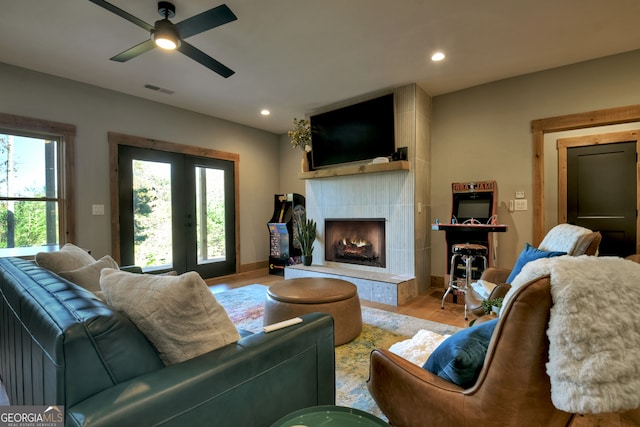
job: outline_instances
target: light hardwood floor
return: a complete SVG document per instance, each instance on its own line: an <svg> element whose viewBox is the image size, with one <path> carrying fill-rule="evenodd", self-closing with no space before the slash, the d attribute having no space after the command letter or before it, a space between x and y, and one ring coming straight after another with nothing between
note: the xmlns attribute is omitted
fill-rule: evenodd
<svg viewBox="0 0 640 427"><path fill-rule="evenodd" d="M365 301L360 301L363 305L386 310L415 317L465 328L474 317L469 313L469 320L465 322L463 314L464 306L446 302L444 309L441 309L442 290L432 288L427 294L419 296L408 303L399 307L395 307L387 305ZM207 283L214 293L222 292L231 289L257 283L268 286L284 278L276 275L269 275L267 269L262 269L255 271L213 279L208 279ZM574 418L571 427L625 427L640 426L640 410L626 412L622 414L611 414L580 416Z"/></svg>
<svg viewBox="0 0 640 427"><path fill-rule="evenodd" d="M464 306L455 304L447 303L443 310L440 305L440 300L442 296L442 291L434 289L426 295L419 296L408 303L400 307L396 307L388 305L361 300L362 305L386 310L415 317L447 324L459 327L466 327L475 316L469 314L469 321L464 321ZM269 275L267 270L265 269L233 276L229 276L213 279L207 279L207 283L214 293L255 283L266 285L270 285L278 281L283 280L283 276Z"/></svg>

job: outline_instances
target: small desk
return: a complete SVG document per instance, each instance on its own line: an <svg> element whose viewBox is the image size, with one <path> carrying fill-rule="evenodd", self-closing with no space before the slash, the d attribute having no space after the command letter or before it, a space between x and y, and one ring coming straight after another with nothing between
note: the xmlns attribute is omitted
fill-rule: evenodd
<svg viewBox="0 0 640 427"><path fill-rule="evenodd" d="M508 226L504 224L432 224L432 230L441 231L469 232L481 232L485 233L494 232L507 232Z"/></svg>
<svg viewBox="0 0 640 427"><path fill-rule="evenodd" d="M484 245L489 249L488 266L495 266L497 259L497 255L492 240L491 233L500 232L506 232L509 227L505 224L440 224L432 224L432 230L439 231L445 231L446 244L447 272L450 271L451 248L453 244L466 243L475 243Z"/></svg>

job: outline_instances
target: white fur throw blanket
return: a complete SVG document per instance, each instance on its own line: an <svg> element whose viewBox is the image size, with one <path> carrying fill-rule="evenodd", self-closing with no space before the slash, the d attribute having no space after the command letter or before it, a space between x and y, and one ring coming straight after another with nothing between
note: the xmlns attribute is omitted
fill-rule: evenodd
<svg viewBox="0 0 640 427"><path fill-rule="evenodd" d="M410 339L393 344L389 349L390 351L419 366L423 366L432 352L447 338L451 335L441 335L431 331L421 329Z"/></svg>
<svg viewBox="0 0 640 427"><path fill-rule="evenodd" d="M538 260L528 263L513 281L512 286L503 303L504 308L516 289L532 280L545 275L550 275L553 304L547 334L550 342L549 359L546 368L551 380L552 401L555 407L566 412L584 414L622 411L640 407L640 264L617 257L593 257L584 255L578 257L566 256Z"/></svg>

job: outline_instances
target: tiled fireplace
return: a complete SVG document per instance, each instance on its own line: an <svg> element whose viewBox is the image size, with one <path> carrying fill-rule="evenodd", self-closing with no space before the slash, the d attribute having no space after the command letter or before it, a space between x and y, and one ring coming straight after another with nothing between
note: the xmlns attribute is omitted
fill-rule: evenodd
<svg viewBox="0 0 640 427"><path fill-rule="evenodd" d="M356 284L361 299L397 306L406 302L430 287L430 208L429 189L430 151L429 122L430 100L428 94L414 84L394 89L395 109L396 147L408 147L408 169L369 173L364 168L352 167L353 173L343 174L338 170L324 172L321 177L305 177L306 214L317 222L318 237L314 245L313 266L290 266L285 269L285 278L316 276L342 278ZM375 221L383 224L382 236L359 237L360 230L342 234L356 234L355 240L368 240L371 248L360 249L359 242L342 246L342 255L336 256L336 239L333 235L332 222L335 218L348 223ZM344 105L333 105L331 109L349 105L346 101Z"/></svg>
<svg viewBox="0 0 640 427"><path fill-rule="evenodd" d="M414 185L411 171L395 171L382 173L345 176L306 181L306 202L307 216L314 219L318 226L318 234L313 255L313 265L309 267L300 266L286 267L285 278L317 276L341 278L356 284L361 299L397 306L406 302L418 294L414 268L415 250L415 237L413 191ZM341 234L353 234L354 240L377 241L375 246L384 245L384 250L378 248L373 255L373 244L370 257L366 251L359 254L372 258L366 262L353 262L355 257L349 257L349 262L334 256L336 241L343 238L334 236L335 219L340 221ZM364 238L362 225L371 226L374 221L383 231L383 238L379 229L375 232L366 232L370 236Z"/></svg>

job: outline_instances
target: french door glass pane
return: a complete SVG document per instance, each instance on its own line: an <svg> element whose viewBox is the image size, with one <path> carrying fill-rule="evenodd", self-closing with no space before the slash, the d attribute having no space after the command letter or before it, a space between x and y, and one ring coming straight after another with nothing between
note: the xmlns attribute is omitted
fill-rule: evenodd
<svg viewBox="0 0 640 427"><path fill-rule="evenodd" d="M135 264L147 269L164 268L171 268L173 263L172 248L172 232L171 167L170 163L136 160L132 160L133 178L133 207L134 219L133 223L134 235L134 256Z"/></svg>
<svg viewBox="0 0 640 427"><path fill-rule="evenodd" d="M224 170L202 167L195 167L196 195L196 216L197 240L198 264L223 261L226 259L225 246L225 211Z"/></svg>

